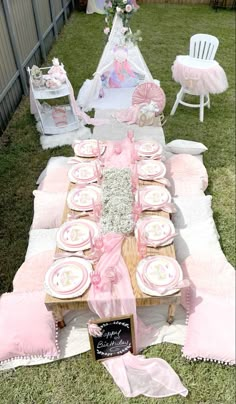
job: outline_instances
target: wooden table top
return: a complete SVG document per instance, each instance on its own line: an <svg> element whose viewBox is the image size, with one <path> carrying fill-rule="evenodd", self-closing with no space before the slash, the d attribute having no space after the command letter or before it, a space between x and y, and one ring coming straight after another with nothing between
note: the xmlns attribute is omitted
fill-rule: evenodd
<svg viewBox="0 0 236 404"><path fill-rule="evenodd" d="M141 291L137 284L136 277L136 269L140 260L137 249L136 239L133 234L124 238L122 249L122 255L129 271L131 281L137 306L145 306L156 305L166 303L174 303L180 298L180 291L173 295L159 297L147 295ZM46 294L45 302L48 307L52 307L56 305L63 307L64 309L83 308L88 307L88 289L82 296L68 299L59 299ZM167 246L155 248L147 247L147 255L162 255L175 258L175 251L173 243ZM167 213L162 211L146 211L141 213L141 217L148 215L155 215L168 218L171 216ZM163 185L150 181L143 181L142 179L139 183L140 187L147 185L163 186ZM65 206L62 221L63 224L67 219L67 215L71 212L66 203ZM68 192L77 185L75 184L70 184ZM63 252L58 247L56 253Z"/></svg>

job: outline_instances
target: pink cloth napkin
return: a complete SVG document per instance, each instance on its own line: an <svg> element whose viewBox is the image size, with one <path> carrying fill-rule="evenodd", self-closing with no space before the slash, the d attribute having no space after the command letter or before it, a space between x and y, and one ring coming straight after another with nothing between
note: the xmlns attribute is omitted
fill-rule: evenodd
<svg viewBox="0 0 236 404"><path fill-rule="evenodd" d="M114 114L115 118L120 122L125 122L130 125L130 124L134 124L137 122L138 118L139 112L142 106L146 105L144 104L135 104L137 105L133 105L127 109L122 110L118 111Z"/></svg>
<svg viewBox="0 0 236 404"><path fill-rule="evenodd" d="M119 234L109 233L104 236L104 252L96 268L94 280L92 277L92 284L89 291L88 301L90 309L101 317L110 317L128 314L133 314L134 318L136 343L138 351L144 347L144 336L146 346L152 342L153 334L152 330L146 328L137 318L135 297L134 297L129 275L128 270L121 254L121 248L124 236ZM179 394L186 396L188 392L173 369L163 360L158 358L146 359L142 355L135 356L130 353L123 355L124 356L109 359L103 362L104 365L111 375L126 397L134 397L141 394L151 397L166 397L172 395Z"/></svg>

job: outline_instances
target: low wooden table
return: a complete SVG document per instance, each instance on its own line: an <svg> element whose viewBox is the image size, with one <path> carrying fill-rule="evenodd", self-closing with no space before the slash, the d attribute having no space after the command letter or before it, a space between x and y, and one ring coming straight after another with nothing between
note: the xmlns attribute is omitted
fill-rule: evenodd
<svg viewBox="0 0 236 404"><path fill-rule="evenodd" d="M168 306L167 322L171 324L174 320L176 305L180 303L181 292L178 292L172 295L159 297L147 295L141 291L137 284L136 277L136 269L140 260L137 249L137 244L134 235L125 238L122 247L122 255L129 271L132 286L137 306L150 306L154 305L167 304ZM88 308L88 290L81 296L76 298L64 299L59 299L46 294L45 302L47 309L53 312L59 327L63 328L65 325L63 317L63 311L68 310L77 310L83 308ZM147 247L147 255L163 255L175 258L175 251L173 243L167 246L155 248ZM146 211L142 213L141 217L147 215L154 215L163 216L169 219L169 214L162 211ZM62 223L67 220L67 216L70 211L66 203L63 216ZM150 181L140 181L140 185L153 185L164 186ZM70 184L68 192L76 185ZM57 248L56 253L63 251Z"/></svg>

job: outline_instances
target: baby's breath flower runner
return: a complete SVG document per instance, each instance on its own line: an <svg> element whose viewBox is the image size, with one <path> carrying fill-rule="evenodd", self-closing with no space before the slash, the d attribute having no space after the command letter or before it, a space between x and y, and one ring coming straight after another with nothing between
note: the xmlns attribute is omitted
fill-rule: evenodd
<svg viewBox="0 0 236 404"><path fill-rule="evenodd" d="M101 223L103 233L113 232L126 234L132 232L134 225L132 212L133 200L131 177L131 171L127 168L122 169L110 168L104 171L103 181L102 186L103 190L102 197L102 206L103 204Z"/></svg>

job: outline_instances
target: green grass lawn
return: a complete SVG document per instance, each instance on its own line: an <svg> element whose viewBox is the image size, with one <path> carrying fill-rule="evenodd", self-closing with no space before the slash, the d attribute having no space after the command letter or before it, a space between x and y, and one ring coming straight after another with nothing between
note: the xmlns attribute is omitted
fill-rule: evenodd
<svg viewBox="0 0 236 404"><path fill-rule="evenodd" d="M162 5L143 5L133 20L133 29L141 28L143 40L139 46L154 78L159 79L167 97L167 103L165 111L167 122L164 128L167 142L177 138L188 139L203 142L209 149L204 158L209 176L209 186L206 193L213 195L214 218L220 235L222 248L228 260L234 265L235 238L234 219L234 185L235 163L234 155L235 117L235 46L234 42L235 16L234 11L222 10L217 12L207 6ZM12 280L17 270L24 260L33 211L33 201L32 192L35 188L35 181L51 156L72 155L72 149L68 146L47 151L41 149L34 119L29 112L29 98L24 98L1 139L0 162L1 193L0 200L1 215L0 220L0 293L12 290ZM0 374L0 404L68 404L93 403L97 404L156 403L154 399L142 397L126 400L101 364L92 362L91 352L69 359L46 365L18 369ZM211 110L206 109L204 123L199 122L197 110L179 106L174 117L169 116L179 86L171 80L171 66L177 54L184 54L188 53L189 39L194 33L206 33L218 36L220 43L216 58L225 70L229 81L229 88L224 94L211 96ZM145 350L146 357L160 357L168 361L178 374L189 391L189 396L185 399L178 396L160 400L163 403L175 403L234 404L235 398L234 369L220 364L201 362L189 362L181 357L181 347L173 344L160 344ZM85 79L90 78L96 68L105 44L103 34L103 16L95 15L86 15L75 11L48 56L48 65L54 56L58 57L64 64L76 94Z"/></svg>

